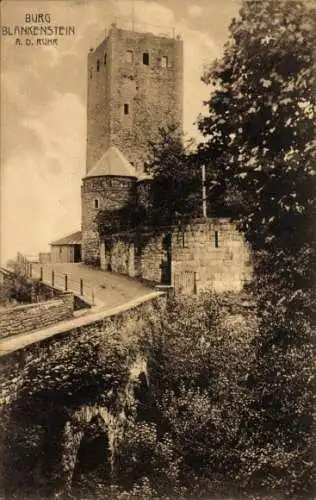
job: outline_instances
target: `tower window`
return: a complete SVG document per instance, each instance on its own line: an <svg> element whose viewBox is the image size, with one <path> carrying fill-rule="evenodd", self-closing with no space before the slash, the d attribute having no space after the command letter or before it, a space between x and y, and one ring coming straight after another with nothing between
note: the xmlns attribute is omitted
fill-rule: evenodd
<svg viewBox="0 0 316 500"><path fill-rule="evenodd" d="M94 208L97 209L99 208L99 200L98 199L94 199Z"/></svg>
<svg viewBox="0 0 316 500"><path fill-rule="evenodd" d="M105 52L104 57L104 65L106 65L107 61L107 55Z"/></svg>
<svg viewBox="0 0 316 500"><path fill-rule="evenodd" d="M163 68L167 68L168 66L168 58L167 56L163 56L161 59L161 67Z"/></svg>
<svg viewBox="0 0 316 500"><path fill-rule="evenodd" d="M184 231L182 233L182 247L184 248L188 248L188 244L186 235Z"/></svg>
<svg viewBox="0 0 316 500"><path fill-rule="evenodd" d="M129 105L128 104L124 104L124 115L128 115L129 113Z"/></svg>
<svg viewBox="0 0 316 500"><path fill-rule="evenodd" d="M100 61L98 58L97 63L96 67L98 73L100 69Z"/></svg>
<svg viewBox="0 0 316 500"><path fill-rule="evenodd" d="M89 70L89 79L92 79L93 73L91 67Z"/></svg>
<svg viewBox="0 0 316 500"><path fill-rule="evenodd" d="M126 52L125 59L127 63L132 63L133 61L133 51L129 50L127 51Z"/></svg>
<svg viewBox="0 0 316 500"><path fill-rule="evenodd" d="M143 53L143 64L145 65L149 65L149 53L145 52L147 53Z"/></svg>
<svg viewBox="0 0 316 500"><path fill-rule="evenodd" d="M219 238L218 231L215 231L214 236L215 249L216 248L220 247L219 246Z"/></svg>

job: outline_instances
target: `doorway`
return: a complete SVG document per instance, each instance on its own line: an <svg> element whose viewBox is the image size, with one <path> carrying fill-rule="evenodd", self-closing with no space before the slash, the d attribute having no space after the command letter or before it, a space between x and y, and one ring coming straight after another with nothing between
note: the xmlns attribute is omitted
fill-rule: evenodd
<svg viewBox="0 0 316 500"><path fill-rule="evenodd" d="M167 285L171 285L172 257L172 234L168 232L164 237L162 241L162 253L161 266L160 264L161 270L161 284Z"/></svg>
<svg viewBox="0 0 316 500"><path fill-rule="evenodd" d="M81 262L81 245L74 245L74 262L76 263Z"/></svg>

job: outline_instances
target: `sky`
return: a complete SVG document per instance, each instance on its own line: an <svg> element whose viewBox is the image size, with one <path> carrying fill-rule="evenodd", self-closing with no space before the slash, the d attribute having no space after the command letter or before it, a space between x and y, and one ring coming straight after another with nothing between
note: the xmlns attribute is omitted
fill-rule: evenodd
<svg viewBox="0 0 316 500"><path fill-rule="evenodd" d="M81 220L80 187L85 170L87 53L101 42L112 21L125 28L131 27L132 14L137 28L158 33L171 33L180 34L184 42L184 128L189 136L199 137L195 123L198 113L203 112L203 101L208 98L211 89L200 80L204 66L222 55L224 45L228 38L228 27L232 18L238 14L241 0L133 0L2 0L0 4L1 24L1 118L0 135L1 157L0 226L0 263L4 263L19 251L32 256L40 251L49 251L49 242L79 229ZM59 36L57 46L36 46L37 37L29 37L34 45L26 45L26 37L20 37L21 45L16 43L17 36L4 35L7 26L25 25L30 14L35 15L44 14L51 25L75 26L75 35Z"/></svg>

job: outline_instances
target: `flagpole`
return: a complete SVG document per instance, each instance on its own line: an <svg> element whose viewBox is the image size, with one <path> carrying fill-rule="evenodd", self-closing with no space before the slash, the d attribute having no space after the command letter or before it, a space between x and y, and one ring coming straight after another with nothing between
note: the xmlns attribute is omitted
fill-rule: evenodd
<svg viewBox="0 0 316 500"><path fill-rule="evenodd" d="M207 218L207 214L206 195L206 180L205 165L203 164L201 168L202 170L202 207L203 217L206 218Z"/></svg>

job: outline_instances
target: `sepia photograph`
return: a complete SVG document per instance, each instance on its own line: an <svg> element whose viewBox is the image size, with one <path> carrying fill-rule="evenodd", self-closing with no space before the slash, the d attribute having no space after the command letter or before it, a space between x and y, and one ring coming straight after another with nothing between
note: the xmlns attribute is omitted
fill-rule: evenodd
<svg viewBox="0 0 316 500"><path fill-rule="evenodd" d="M316 498L315 434L316 202L316 0L0 0L0 358L0 500L312 500Z"/></svg>

